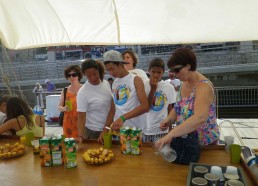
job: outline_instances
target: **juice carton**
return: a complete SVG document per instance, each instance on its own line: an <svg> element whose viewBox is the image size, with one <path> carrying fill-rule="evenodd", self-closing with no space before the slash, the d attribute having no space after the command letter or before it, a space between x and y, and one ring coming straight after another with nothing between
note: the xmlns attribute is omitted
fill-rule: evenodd
<svg viewBox="0 0 258 186"><path fill-rule="evenodd" d="M76 148L76 143L74 139L75 138L65 138L64 141L64 162L67 168L72 168L77 166Z"/></svg>
<svg viewBox="0 0 258 186"><path fill-rule="evenodd" d="M40 152L41 167L42 166L44 167L45 166L47 167L52 166L51 150L50 145L50 139L52 138L46 137L45 136L39 140Z"/></svg>
<svg viewBox="0 0 258 186"><path fill-rule="evenodd" d="M131 154L137 155L141 154L142 150L142 130L140 129L138 129L134 127L131 131Z"/></svg>
<svg viewBox="0 0 258 186"><path fill-rule="evenodd" d="M131 129L128 127L124 127L120 128L120 138L121 148L121 152L124 154L130 154L131 152L131 135L130 137Z"/></svg>
<svg viewBox="0 0 258 186"><path fill-rule="evenodd" d="M52 165L54 166L58 166L63 165L63 161L62 144L62 137L60 136L56 137L54 137L50 140L51 142L52 161Z"/></svg>

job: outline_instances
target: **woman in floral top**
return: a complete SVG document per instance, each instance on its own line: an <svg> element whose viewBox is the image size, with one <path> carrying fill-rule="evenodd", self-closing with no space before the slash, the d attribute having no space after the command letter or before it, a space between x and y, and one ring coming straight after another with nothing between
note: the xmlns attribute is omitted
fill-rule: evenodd
<svg viewBox="0 0 258 186"><path fill-rule="evenodd" d="M196 56L192 50L185 48L180 48L175 51L169 60L167 66L175 73L176 77L182 81L181 85L174 108L171 111L168 116L160 125L162 130L166 130L172 122L178 125L165 136L159 140L158 145L160 147L167 143L169 144L173 138L182 136L194 132L198 132L198 141L201 146L216 143L220 135L218 126L216 122L216 116L215 93L213 85L207 78L200 73L196 71Z"/></svg>

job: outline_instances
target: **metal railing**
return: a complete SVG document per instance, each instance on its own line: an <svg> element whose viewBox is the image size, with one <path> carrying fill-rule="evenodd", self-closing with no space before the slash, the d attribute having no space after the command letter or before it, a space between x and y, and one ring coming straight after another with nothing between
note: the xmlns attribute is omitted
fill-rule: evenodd
<svg viewBox="0 0 258 186"><path fill-rule="evenodd" d="M215 89L217 97L217 107L221 107L219 108L226 107L258 107L258 86L256 87L250 87L246 86L248 87L216 87Z"/></svg>
<svg viewBox="0 0 258 186"><path fill-rule="evenodd" d="M231 108L235 107L250 108L258 107L258 86L254 86L256 87L216 87L215 89L217 100L217 108ZM36 102L36 98L35 93L32 92L32 88L30 89L23 89L22 92L23 94L30 106L35 106ZM55 94L60 94L60 90L56 92L45 92L43 95L45 96ZM0 88L1 95L2 94L8 94L7 90L3 88ZM13 93L19 96L21 96L19 91L15 89L14 88Z"/></svg>

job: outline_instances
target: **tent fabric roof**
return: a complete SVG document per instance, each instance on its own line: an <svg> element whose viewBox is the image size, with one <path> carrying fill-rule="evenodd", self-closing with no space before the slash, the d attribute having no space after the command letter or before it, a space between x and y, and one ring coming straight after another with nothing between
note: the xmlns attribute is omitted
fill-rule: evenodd
<svg viewBox="0 0 258 186"><path fill-rule="evenodd" d="M164 0L0 0L0 38L2 42L7 48L14 49L20 49L64 45L124 45L147 44L168 44L191 43L198 43L251 40L258 40L258 24L256 24L258 19L258 0Z"/></svg>

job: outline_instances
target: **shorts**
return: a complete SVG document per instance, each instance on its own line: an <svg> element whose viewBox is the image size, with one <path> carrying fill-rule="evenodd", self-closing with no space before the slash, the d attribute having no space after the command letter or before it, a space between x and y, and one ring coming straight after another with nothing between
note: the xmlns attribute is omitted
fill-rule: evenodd
<svg viewBox="0 0 258 186"><path fill-rule="evenodd" d="M164 137L167 133L163 133L163 134L149 135L147 135L143 134L142 139L143 142L153 142L160 138Z"/></svg>
<svg viewBox="0 0 258 186"><path fill-rule="evenodd" d="M84 139L98 139L100 135L102 132L103 131L95 131L91 130L86 127L85 126Z"/></svg>

